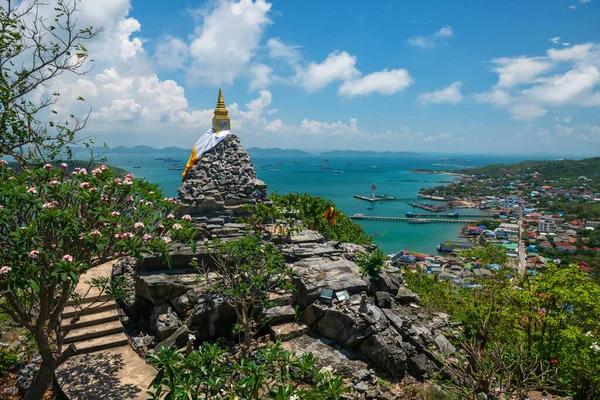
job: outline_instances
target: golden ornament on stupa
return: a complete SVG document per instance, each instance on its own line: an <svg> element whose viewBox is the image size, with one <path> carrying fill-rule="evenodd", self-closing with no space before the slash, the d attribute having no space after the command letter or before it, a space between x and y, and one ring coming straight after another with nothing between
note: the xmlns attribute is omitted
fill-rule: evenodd
<svg viewBox="0 0 600 400"><path fill-rule="evenodd" d="M213 123L213 128L215 132L227 131L230 130L230 119L228 115L228 111L225 105L221 87L220 87L217 104L214 112Z"/></svg>

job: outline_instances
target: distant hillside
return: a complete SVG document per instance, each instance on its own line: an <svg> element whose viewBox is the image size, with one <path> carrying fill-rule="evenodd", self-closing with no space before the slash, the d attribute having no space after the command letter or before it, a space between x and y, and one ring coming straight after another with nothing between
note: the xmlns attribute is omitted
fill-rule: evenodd
<svg viewBox="0 0 600 400"><path fill-rule="evenodd" d="M571 179L583 176L595 180L600 180L600 157L577 160L556 160L548 161L530 160L512 164L494 164L462 171L466 174L473 175L483 178L498 178L505 177L509 174L518 174L524 172L531 174L535 172L539 173L544 179L555 179L566 178Z"/></svg>
<svg viewBox="0 0 600 400"><path fill-rule="evenodd" d="M151 154L165 152L163 153L171 152L178 152L189 151L189 149L185 149L176 147L169 147L162 149L157 149L150 146L143 145L139 145L133 147L119 146L112 148L106 150L107 153L135 154Z"/></svg>
<svg viewBox="0 0 600 400"><path fill-rule="evenodd" d="M302 156L311 155L311 153L305 151L293 149L269 148L264 149L262 148L252 147L247 149L246 150L252 155L260 156L269 155L277 155L298 156Z"/></svg>
<svg viewBox="0 0 600 400"><path fill-rule="evenodd" d="M413 152L394 152L388 151L384 152L366 151L344 150L337 150L333 151L323 152L319 155L330 156L389 156L412 155L416 155L419 153Z"/></svg>
<svg viewBox="0 0 600 400"><path fill-rule="evenodd" d="M68 164L67 172L71 172L75 168L85 168L89 171L103 164L99 162L92 162L84 160L72 160L70 161L64 161ZM129 172L124 169L110 165L107 165L112 172L117 176L122 178ZM15 162L9 162L9 166L17 171L21 170L19 165ZM51 161L50 164L54 165L55 168L61 168L61 161Z"/></svg>

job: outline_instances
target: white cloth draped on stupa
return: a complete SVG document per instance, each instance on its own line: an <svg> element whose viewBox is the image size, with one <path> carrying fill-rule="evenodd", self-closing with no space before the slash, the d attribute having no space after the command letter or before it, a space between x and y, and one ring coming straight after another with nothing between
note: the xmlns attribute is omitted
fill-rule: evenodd
<svg viewBox="0 0 600 400"><path fill-rule="evenodd" d="M202 135L195 144L192 149L192 153L189 159L186 164L186 168L182 174L182 178L185 178L187 174L192 167L202 156L206 152L213 148L219 143L228 135L232 133L230 130L226 130L217 132L211 127L207 132Z"/></svg>

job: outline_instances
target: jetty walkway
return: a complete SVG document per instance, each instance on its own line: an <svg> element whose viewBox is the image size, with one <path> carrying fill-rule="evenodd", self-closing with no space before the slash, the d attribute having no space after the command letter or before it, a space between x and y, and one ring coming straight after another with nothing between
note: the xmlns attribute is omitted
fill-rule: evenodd
<svg viewBox="0 0 600 400"><path fill-rule="evenodd" d="M418 200L420 199L416 197L402 198L387 196L380 196L372 197L355 194L353 197L362 200L370 202L385 201L403 201L414 200Z"/></svg>
<svg viewBox="0 0 600 400"><path fill-rule="evenodd" d="M88 291L89 287L85 282L100 277L111 278L114 261L93 268L81 276L75 292L84 298L80 301L84 310L79 320L64 340L64 345L75 344L76 354L59 367L56 373L56 379L66 397L70 400L89 400L120 399L143 400L148 398L146 392L157 372L140 357L132 348L121 322L116 302L107 295L99 293L98 289L93 288ZM72 318L77 314L78 309L67 305L62 316L63 327L70 324Z"/></svg>
<svg viewBox="0 0 600 400"><path fill-rule="evenodd" d="M406 222L417 221L417 219L413 218L398 217L378 216L367 216L359 214L355 214L349 217L352 219L359 220L379 221L394 222ZM442 223L465 224L473 224L478 222L478 220L468 219L443 219L440 218L436 219L419 219L424 223Z"/></svg>
<svg viewBox="0 0 600 400"><path fill-rule="evenodd" d="M489 218L489 217L485 215L471 214L460 214L457 216L450 214L451 215L442 213L438 214L428 213L412 213L412 217L417 218L452 218L456 219L459 218L478 218L480 219L485 218Z"/></svg>

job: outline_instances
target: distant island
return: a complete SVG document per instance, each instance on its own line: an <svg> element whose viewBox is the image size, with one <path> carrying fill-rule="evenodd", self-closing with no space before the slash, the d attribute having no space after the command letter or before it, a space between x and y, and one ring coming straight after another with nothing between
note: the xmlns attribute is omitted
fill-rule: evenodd
<svg viewBox="0 0 600 400"><path fill-rule="evenodd" d="M396 156L417 155L420 153L412 152L397 152L387 151L383 152L369 151L345 150L337 150L314 153L302 150L294 149L268 148L251 147L246 150L253 156L280 155L285 156L309 156L313 155L328 156L344 156L348 157L361 156ZM189 152L191 149L172 146L160 149L145 145L132 146L134 147L120 146L106 149L105 153L134 154L147 154L174 153ZM79 148L74 148L74 152L78 152ZM84 148L81 148L82 151L90 151Z"/></svg>
<svg viewBox="0 0 600 400"><path fill-rule="evenodd" d="M258 156L271 155L278 155L299 156L308 156L313 154L302 150L292 149L270 148L264 148L251 147L246 150L252 155Z"/></svg>
<svg viewBox="0 0 600 400"><path fill-rule="evenodd" d="M331 156L390 156L413 155L417 155L420 153L412 152L396 152L386 151L384 152L368 151L344 150L335 150L333 151L321 152L320 155Z"/></svg>
<svg viewBox="0 0 600 400"><path fill-rule="evenodd" d="M172 146L161 149L154 148L150 146L144 145L139 145L131 147L123 146L118 146L114 148L109 148L105 151L108 153L134 154L164 153L183 152L189 152L192 148L181 148Z"/></svg>

